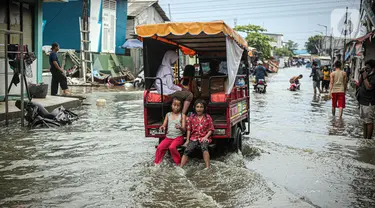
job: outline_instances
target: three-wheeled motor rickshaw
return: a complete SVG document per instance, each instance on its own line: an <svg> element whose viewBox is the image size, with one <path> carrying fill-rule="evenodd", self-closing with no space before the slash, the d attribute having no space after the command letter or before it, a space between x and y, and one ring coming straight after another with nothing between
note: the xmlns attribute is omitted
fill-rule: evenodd
<svg viewBox="0 0 375 208"><path fill-rule="evenodd" d="M144 115L145 137L159 138L159 142L165 138L165 132L158 131L167 112L171 111L171 98L163 94L163 88L159 94L153 85L157 82L162 82L162 79L155 77L164 55L168 50L174 50L179 53L179 56L188 55L195 58L195 62L199 67L199 72L192 78L197 82L199 93L194 99L204 99L208 102L207 112L213 119L215 130L212 137L214 146L219 143L228 145L228 148L238 152L242 147L242 136L249 133L250 127L249 120L250 116L249 105L249 62L247 42L238 33L221 21L213 22L198 22L180 23L176 22L137 26L136 28L138 39L143 42L145 84L144 99ZM209 65L208 63L213 60L220 61L221 70L226 71L225 76L209 76L205 74ZM179 83L181 79L179 71L180 67L178 62L175 67L175 84ZM191 111L193 105L190 105Z"/></svg>

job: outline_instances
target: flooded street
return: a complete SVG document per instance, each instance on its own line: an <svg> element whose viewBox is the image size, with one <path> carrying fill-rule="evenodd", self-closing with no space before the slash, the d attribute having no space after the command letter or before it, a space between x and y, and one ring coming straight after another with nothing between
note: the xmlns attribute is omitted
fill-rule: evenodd
<svg viewBox="0 0 375 208"><path fill-rule="evenodd" d="M20 129L18 124L14 123L8 128L0 128L0 207L202 207L375 207L375 142L361 139L362 129L358 113L358 106L352 97L348 97L342 121L331 116L331 102L313 96L312 82L309 78L310 70L303 68L281 69L278 74L269 75L267 94L251 94L251 133L249 138L245 138L243 155L233 153L213 158L211 170L204 170L204 162L198 158L192 160L183 171L174 167L168 155L160 167L154 167L153 162L157 139L144 138L143 115L143 92L124 92L99 90L83 92L87 97L83 106L72 110L80 116L79 120L72 125L57 129L30 130ZM289 77L303 73L301 91L291 92L287 90ZM99 108L94 104L99 97L107 100L107 106Z"/></svg>

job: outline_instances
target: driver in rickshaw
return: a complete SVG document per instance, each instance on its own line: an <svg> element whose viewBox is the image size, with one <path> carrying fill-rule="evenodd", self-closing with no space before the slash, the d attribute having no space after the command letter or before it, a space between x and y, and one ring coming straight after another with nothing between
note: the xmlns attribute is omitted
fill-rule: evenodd
<svg viewBox="0 0 375 208"><path fill-rule="evenodd" d="M225 76L227 75L219 72L220 70L220 64L221 62L217 60L213 59L215 60L211 60L209 64L210 70L208 73L208 75L209 77L214 76Z"/></svg>
<svg viewBox="0 0 375 208"><path fill-rule="evenodd" d="M193 99L193 94L189 91L173 83L174 77L174 73L172 67L176 62L178 60L178 56L176 52L171 50L170 50L165 53L165 54L161 64L157 72L156 77L161 79L162 81L163 95L167 95L171 97L176 97L184 101L182 112L185 116ZM161 89L160 81L156 79L155 84L155 86L159 94L162 94Z"/></svg>
<svg viewBox="0 0 375 208"><path fill-rule="evenodd" d="M184 69L183 75L182 79L180 83L182 88L186 88L185 89L190 91L193 93L194 97L195 98L199 97L200 94L196 80L194 79L195 73L195 67L192 65L186 65Z"/></svg>

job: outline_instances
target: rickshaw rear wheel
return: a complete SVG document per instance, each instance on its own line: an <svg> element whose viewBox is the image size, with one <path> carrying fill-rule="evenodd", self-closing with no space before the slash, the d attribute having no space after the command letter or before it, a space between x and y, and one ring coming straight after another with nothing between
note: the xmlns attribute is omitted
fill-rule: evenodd
<svg viewBox="0 0 375 208"><path fill-rule="evenodd" d="M234 132L231 139L230 138L230 143L231 151L238 152L242 150L242 131L240 127L238 126L237 126L232 129L234 129L233 133Z"/></svg>

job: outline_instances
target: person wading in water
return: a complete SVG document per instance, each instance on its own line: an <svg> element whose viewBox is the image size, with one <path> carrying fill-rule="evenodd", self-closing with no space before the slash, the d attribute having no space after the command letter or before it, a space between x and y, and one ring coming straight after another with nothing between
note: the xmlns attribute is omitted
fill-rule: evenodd
<svg viewBox="0 0 375 208"><path fill-rule="evenodd" d="M330 78L330 92L332 99L332 112L333 116L335 116L336 108L339 108L339 118L341 119L343 114L343 110L345 107L345 95L347 88L347 77L345 72L341 70L342 65L341 61L336 61L334 65L335 67L335 71L331 73Z"/></svg>

